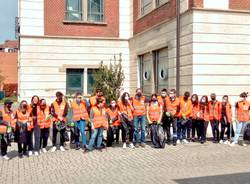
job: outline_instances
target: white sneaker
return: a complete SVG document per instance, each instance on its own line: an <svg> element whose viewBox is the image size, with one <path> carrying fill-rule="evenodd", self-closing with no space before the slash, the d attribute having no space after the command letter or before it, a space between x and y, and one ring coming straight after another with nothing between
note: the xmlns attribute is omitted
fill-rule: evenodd
<svg viewBox="0 0 250 184"><path fill-rule="evenodd" d="M11 160L10 159L6 154L4 157L3 155L3 159L7 160Z"/></svg>
<svg viewBox="0 0 250 184"><path fill-rule="evenodd" d="M178 139L176 143L179 144L180 144L180 140Z"/></svg>
<svg viewBox="0 0 250 184"><path fill-rule="evenodd" d="M236 142L232 142L230 145L231 147L235 146Z"/></svg>
<svg viewBox="0 0 250 184"><path fill-rule="evenodd" d="M125 150L127 146L126 143L123 143L123 147Z"/></svg>
<svg viewBox="0 0 250 184"><path fill-rule="evenodd" d="M185 139L184 139L181 141L185 144L186 144L190 143Z"/></svg>
<svg viewBox="0 0 250 184"><path fill-rule="evenodd" d="M34 153L35 156L39 156L39 154L37 151L35 152Z"/></svg>
<svg viewBox="0 0 250 184"><path fill-rule="evenodd" d="M56 146L53 146L51 150L51 152L55 152L57 148Z"/></svg>
<svg viewBox="0 0 250 184"><path fill-rule="evenodd" d="M32 151L29 151L28 154L28 156L32 156L33 152L32 154Z"/></svg>
<svg viewBox="0 0 250 184"><path fill-rule="evenodd" d="M135 148L132 142L131 144L130 142L129 147L130 148L132 149Z"/></svg>
<svg viewBox="0 0 250 184"><path fill-rule="evenodd" d="M60 149L63 153L65 150L63 146L60 146Z"/></svg>
<svg viewBox="0 0 250 184"><path fill-rule="evenodd" d="M44 148L42 148L42 152L45 153L48 151Z"/></svg>
<svg viewBox="0 0 250 184"><path fill-rule="evenodd" d="M244 143L241 145L245 147L248 145Z"/></svg>
<svg viewBox="0 0 250 184"><path fill-rule="evenodd" d="M224 141L223 145L224 143L225 145L230 143L228 140Z"/></svg>
<svg viewBox="0 0 250 184"><path fill-rule="evenodd" d="M220 140L219 143L222 144L223 144L223 140Z"/></svg>

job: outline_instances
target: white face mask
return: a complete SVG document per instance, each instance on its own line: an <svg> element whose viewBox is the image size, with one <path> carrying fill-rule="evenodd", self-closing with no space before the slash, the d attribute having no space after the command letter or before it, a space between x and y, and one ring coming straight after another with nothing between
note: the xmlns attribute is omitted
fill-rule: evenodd
<svg viewBox="0 0 250 184"><path fill-rule="evenodd" d="M112 102L111 107L115 107L117 105L113 103Z"/></svg>
<svg viewBox="0 0 250 184"><path fill-rule="evenodd" d="M168 95L166 93L162 93L161 95L162 97L166 97Z"/></svg>
<svg viewBox="0 0 250 184"><path fill-rule="evenodd" d="M221 101L225 103L228 101L224 99Z"/></svg>
<svg viewBox="0 0 250 184"><path fill-rule="evenodd" d="M192 101L195 102L196 100L196 98L192 98Z"/></svg>
<svg viewBox="0 0 250 184"><path fill-rule="evenodd" d="M206 101L206 99L202 99L202 102L205 103Z"/></svg>
<svg viewBox="0 0 250 184"><path fill-rule="evenodd" d="M125 100L129 100L129 97L127 96L125 96Z"/></svg>

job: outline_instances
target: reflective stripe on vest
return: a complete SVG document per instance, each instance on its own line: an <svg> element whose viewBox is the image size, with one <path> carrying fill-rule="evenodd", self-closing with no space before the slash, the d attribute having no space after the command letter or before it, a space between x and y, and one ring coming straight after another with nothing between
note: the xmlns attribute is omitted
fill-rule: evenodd
<svg viewBox="0 0 250 184"><path fill-rule="evenodd" d="M50 115L49 108L48 105L44 111L39 108L38 107L37 117L38 121L37 122L41 129L46 128L50 128L51 124L51 119L49 119L51 118L47 119Z"/></svg>
<svg viewBox="0 0 250 184"><path fill-rule="evenodd" d="M133 113L134 116L140 116L145 115L146 110L145 106L144 102L145 104L145 98L144 96L139 100L135 98L132 99L133 103L134 110Z"/></svg>
<svg viewBox="0 0 250 184"><path fill-rule="evenodd" d="M151 122L155 121L159 121L160 116L161 112L161 109L159 105L155 106L156 105L151 105L150 104L148 113L149 115L150 121L153 121Z"/></svg>

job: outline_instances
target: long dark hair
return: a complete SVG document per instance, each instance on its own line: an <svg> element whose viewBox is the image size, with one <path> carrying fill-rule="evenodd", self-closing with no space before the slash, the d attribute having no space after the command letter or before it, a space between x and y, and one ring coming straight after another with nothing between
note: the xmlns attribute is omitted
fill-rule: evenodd
<svg viewBox="0 0 250 184"><path fill-rule="evenodd" d="M196 106L197 105L199 104L199 99L197 94L193 94L191 97L191 98L192 104ZM194 97L195 97L195 101L192 100L193 98Z"/></svg>
<svg viewBox="0 0 250 184"><path fill-rule="evenodd" d="M35 96L32 96L31 101L31 106L35 105L34 104L33 102L34 98L37 98L38 99L37 106L39 106L40 102L40 100L38 96L37 95L33 95Z"/></svg>
<svg viewBox="0 0 250 184"><path fill-rule="evenodd" d="M130 98L130 96L128 92L124 92L121 97L121 101L124 105L127 104L127 100L126 102L125 97L127 94Z"/></svg>
<svg viewBox="0 0 250 184"><path fill-rule="evenodd" d="M200 103L200 109L204 110L206 106L208 110L208 96L205 95L201 97L200 101L199 105ZM203 97L204 98L206 99L206 102L202 102Z"/></svg>

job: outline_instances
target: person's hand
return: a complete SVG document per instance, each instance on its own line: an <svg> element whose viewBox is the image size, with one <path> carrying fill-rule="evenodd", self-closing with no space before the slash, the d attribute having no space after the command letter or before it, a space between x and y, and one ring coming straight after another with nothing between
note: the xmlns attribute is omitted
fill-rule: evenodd
<svg viewBox="0 0 250 184"><path fill-rule="evenodd" d="M182 119L186 120L187 119L185 114L182 114Z"/></svg>
<svg viewBox="0 0 250 184"><path fill-rule="evenodd" d="M171 113L167 112L165 113L167 117L170 117L171 115Z"/></svg>

